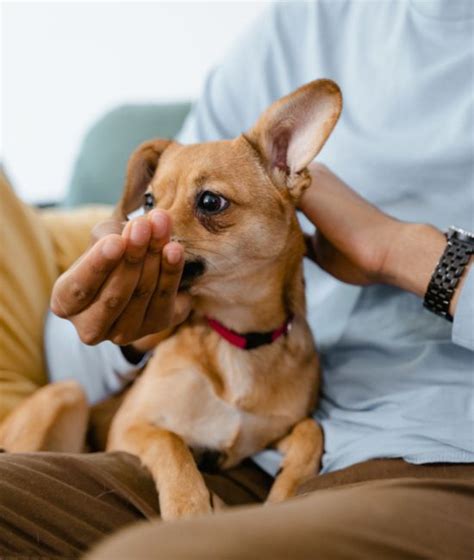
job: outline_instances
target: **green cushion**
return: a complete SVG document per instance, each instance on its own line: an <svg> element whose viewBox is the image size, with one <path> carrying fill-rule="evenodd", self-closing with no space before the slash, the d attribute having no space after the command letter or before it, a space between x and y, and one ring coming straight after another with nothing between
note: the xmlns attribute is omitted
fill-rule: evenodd
<svg viewBox="0 0 474 560"><path fill-rule="evenodd" d="M64 202L65 206L71 207L89 203L116 203L122 191L127 161L132 151L143 141L156 137L173 138L179 131L190 109L190 103L159 104L157 105L123 106L111 111L94 124L85 137L78 156Z"/></svg>

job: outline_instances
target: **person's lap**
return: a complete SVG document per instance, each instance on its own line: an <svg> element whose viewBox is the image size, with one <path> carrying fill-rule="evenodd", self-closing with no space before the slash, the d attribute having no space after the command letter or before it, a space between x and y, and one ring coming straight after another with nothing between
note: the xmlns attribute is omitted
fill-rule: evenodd
<svg viewBox="0 0 474 560"><path fill-rule="evenodd" d="M76 557L106 536L135 521L152 519L159 516L158 497L153 480L147 470L141 466L138 459L125 453L66 454L45 452L25 454L0 453L0 558L10 555ZM224 474L204 474L207 485L225 504L236 505L262 502L268 492L272 479L251 462L248 461Z"/></svg>
<svg viewBox="0 0 474 560"><path fill-rule="evenodd" d="M211 491L230 506L242 506L199 519L176 523L159 523L158 498L152 478L134 457L123 453L70 455L52 453L18 454L0 454L0 556L17 556L76 557L119 529L136 521L153 521L112 537L112 541L96 553L96 558L288 558L329 557L374 558L405 557L470 557L470 528L474 512L474 467L467 465L414 466L400 461L371 461L336 472L315 477L300 490L304 495L281 505L261 507L273 480L250 461L225 473L205 474L206 482Z"/></svg>
<svg viewBox="0 0 474 560"><path fill-rule="evenodd" d="M473 501L474 486L472 482L444 479L401 478L365 482L318 491L271 507L255 506L236 508L220 515L203 517L178 523L161 523L139 524L122 532L101 544L87 559L100 560L123 558L165 560L258 560L267 559L278 560L343 559L378 560L423 558L438 559L471 559L473 551L472 535Z"/></svg>

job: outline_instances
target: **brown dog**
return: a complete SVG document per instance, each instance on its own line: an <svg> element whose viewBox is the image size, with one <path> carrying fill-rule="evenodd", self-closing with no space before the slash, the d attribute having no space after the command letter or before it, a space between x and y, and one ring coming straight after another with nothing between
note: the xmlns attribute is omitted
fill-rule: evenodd
<svg viewBox="0 0 474 560"><path fill-rule="evenodd" d="M120 207L124 215L138 207L146 191L152 194L159 208L165 209L172 218L174 239L184 246L186 264L182 282L194 298L194 315L157 348L141 377L135 382L113 421L107 449L127 451L138 456L151 472L158 487L162 517L168 519L210 511L210 496L190 451L214 450L222 453L221 468L228 468L272 444L285 454L282 471L276 479L268 499L273 502L288 498L302 481L317 470L323 448L322 431L308 416L315 404L319 382L318 361L311 333L306 321L302 263L304 244L294 205L311 180L306 166L316 156L336 123L341 109L341 92L333 82L322 80L308 84L270 106L250 131L233 140L187 146L163 140L150 141L139 147L130 160L125 191ZM234 333L268 333L264 335L238 336ZM245 344L253 346L263 343L249 350L238 347Z"/></svg>
<svg viewBox="0 0 474 560"><path fill-rule="evenodd" d="M319 364L311 332L306 320L302 260L304 252L303 236L295 214L295 204L311 180L306 166L313 160L334 128L342 107L340 90L332 81L320 80L307 84L269 107L250 131L233 140L185 146L166 140L153 140L140 146L129 161L125 190L118 211L123 218L141 205L145 193L171 215L174 239L183 245L186 264L180 289L187 289L194 298L194 314L157 348L140 378L134 383L112 423L107 450L123 450L138 456L151 472L158 487L162 518L172 519L211 511L210 497L191 450L196 454L208 450L220 452L220 467L227 468L271 445L284 453L282 468L267 499L273 503L290 497L300 483L317 471L323 449L322 429L308 416L316 403L319 386ZM85 408L77 394L75 402L60 410L67 425L68 411ZM59 429L59 436L47 436L54 442L71 429ZM72 383L68 395L76 393Z"/></svg>

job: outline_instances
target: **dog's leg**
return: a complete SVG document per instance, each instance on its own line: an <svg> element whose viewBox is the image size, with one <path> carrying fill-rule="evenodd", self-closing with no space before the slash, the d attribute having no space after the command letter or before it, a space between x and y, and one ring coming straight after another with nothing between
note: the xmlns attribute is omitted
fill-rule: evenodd
<svg viewBox="0 0 474 560"><path fill-rule="evenodd" d="M116 450L128 452L139 457L141 461L150 471L155 481L158 490L161 515L164 520L171 520L212 512L210 494L198 469L190 450L182 439L174 433L144 422L131 426L120 433L112 432L108 451Z"/></svg>
<svg viewBox="0 0 474 560"><path fill-rule="evenodd" d="M307 479L318 472L324 446L322 429L313 419L308 418L295 425L290 434L277 442L275 447L284 454L281 471L276 478L266 501L272 503L280 502L294 495L298 487Z"/></svg>
<svg viewBox="0 0 474 560"><path fill-rule="evenodd" d="M88 407L85 395L79 384L74 381L65 381L44 386L20 404L3 422L0 426L0 447L10 452L56 451L63 452L81 452L83 448L88 417Z"/></svg>

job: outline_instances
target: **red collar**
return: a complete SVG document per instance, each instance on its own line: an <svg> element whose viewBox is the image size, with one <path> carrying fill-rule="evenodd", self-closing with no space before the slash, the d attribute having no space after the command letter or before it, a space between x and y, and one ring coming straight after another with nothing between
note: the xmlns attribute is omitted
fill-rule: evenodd
<svg viewBox="0 0 474 560"><path fill-rule="evenodd" d="M293 315L290 315L285 322L285 323L275 330L267 332L251 332L243 334L240 334L226 327L216 320L208 317L207 318L208 325L230 343L241 349L251 350L273 342L290 331L293 319Z"/></svg>

